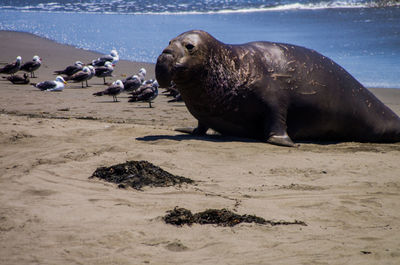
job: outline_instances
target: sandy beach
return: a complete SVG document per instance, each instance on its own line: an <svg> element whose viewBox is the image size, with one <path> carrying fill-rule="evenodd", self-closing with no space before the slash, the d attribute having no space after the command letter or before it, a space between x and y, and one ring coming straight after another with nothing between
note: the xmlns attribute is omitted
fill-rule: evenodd
<svg viewBox="0 0 400 265"><path fill-rule="evenodd" d="M150 109L147 103L128 103L127 95L121 95L120 102L113 103L111 97L95 97L91 94L106 88L101 78L89 80L90 87L82 89L80 83L68 83L63 92L43 92L29 85L14 85L0 78L0 264L400 264L400 144L376 144L351 142L334 144L302 144L297 148L286 148L244 139L215 136L195 137L179 134L173 128L197 125L196 121L188 112L184 103L168 103L169 98L159 95ZM54 79L53 71L62 69L78 60L89 62L100 54L60 44L26 33L0 31L0 64L12 62L19 55L25 62L38 54L44 62L31 83ZM96 168L122 163L130 160L146 160L173 174L193 179L196 183L169 187L146 187L139 191L131 188L121 189L114 184L90 177ZM230 227L197 224L179 227L164 223L162 217L176 206L187 208L193 212L225 208L239 214L253 214L269 220L304 221L308 226L288 225L264 225L248 223ZM147 68L147 79L154 78L154 65L121 60L116 66L111 82L135 73L142 67ZM375 88L370 90L394 111L400 115L400 90Z"/></svg>

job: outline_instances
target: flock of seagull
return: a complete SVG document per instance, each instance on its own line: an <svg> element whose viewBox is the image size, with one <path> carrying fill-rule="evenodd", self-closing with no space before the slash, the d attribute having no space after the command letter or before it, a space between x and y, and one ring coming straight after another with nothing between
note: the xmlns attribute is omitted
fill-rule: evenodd
<svg viewBox="0 0 400 265"><path fill-rule="evenodd" d="M81 83L83 88L89 86L88 81L94 77L103 78L104 84L107 85L105 78L112 76L115 66L119 60L119 56L117 50L112 50L109 55L104 55L94 60L88 64L84 64L80 61L76 61L74 65L68 66L65 69L54 71L57 76L54 80L45 81L37 83L30 83L28 72L31 78L35 77L35 71L41 67L42 59L36 54L32 60L23 64L21 56L17 57L15 62L6 65L0 69L0 74L9 74L5 78L14 84L30 84L43 91L63 91L67 82ZM95 96L99 96L108 95L113 97L113 102L118 102L117 96L123 92L130 93L129 102L148 102L151 109L151 103L158 95L159 83L155 80L145 80L146 68L141 68L138 73L130 76L122 80L115 81L104 90L93 94ZM175 98L169 102L175 101L179 101L179 95L175 94L175 89L172 87L165 91ZM25 71L24 76L16 75L18 71Z"/></svg>

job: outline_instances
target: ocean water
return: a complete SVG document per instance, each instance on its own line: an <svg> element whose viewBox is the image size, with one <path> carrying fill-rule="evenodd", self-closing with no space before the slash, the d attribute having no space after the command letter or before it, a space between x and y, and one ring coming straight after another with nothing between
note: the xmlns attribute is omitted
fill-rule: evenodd
<svg viewBox="0 0 400 265"><path fill-rule="evenodd" d="M290 43L314 49L336 61L367 87L381 87L400 88L400 0L384 0L380 1L362 0L321 1L315 0L280 0L268 1L254 0L163 1L95 0L67 1L13 0L8 1L0 0L0 29L28 32L63 43L90 50L107 53L114 48L118 50L121 58L135 61L154 62L170 39L187 30L196 29L206 30L218 39L226 43L236 44L259 40L263 40ZM71 61L79 59L73 57Z"/></svg>

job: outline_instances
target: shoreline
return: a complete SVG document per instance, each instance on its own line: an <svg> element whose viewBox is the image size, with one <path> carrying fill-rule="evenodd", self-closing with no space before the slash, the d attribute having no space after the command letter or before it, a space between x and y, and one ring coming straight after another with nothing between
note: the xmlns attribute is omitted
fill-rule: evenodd
<svg viewBox="0 0 400 265"><path fill-rule="evenodd" d="M172 129L179 127L195 126L196 122L183 103L167 103L168 99L160 93L150 110L147 103L129 104L125 94L119 98L120 102L114 104L111 97L95 97L91 94L105 88L102 79L96 78L89 81L90 88L81 88L80 84L69 83L63 92L43 92L29 85L14 85L0 78L0 264L260 264L348 264L398 264L400 260L400 169L399 165L400 143L384 144L350 142L334 144L302 144L297 148L286 148L244 139L211 136L195 137L180 134ZM36 54L43 58L43 64L33 82L55 79L52 71L61 69L79 59L90 60L99 57L96 53L64 45L26 33L0 31L0 62L12 62L18 54L26 61ZM132 161L146 160L173 174L194 180L195 184L167 187L145 187L139 191L131 188L121 189L115 184L89 178L97 168ZM275 226L250 223L229 227L196 224L178 227L165 223L162 217L177 206L188 209L194 213L210 209L227 209L237 214L256 215L267 220L304 221L308 226ZM117 65L114 78L107 78L107 83L134 73L146 66L148 78L154 78L154 65L121 60ZM398 114L400 114L400 89L371 89L373 93Z"/></svg>
<svg viewBox="0 0 400 265"><path fill-rule="evenodd" d="M26 37L31 38L31 37L35 38L39 38L45 41L49 41L59 45L61 45L86 52L93 54L97 54L97 57L104 55L103 53L93 50L86 49L75 46L71 44L62 43L44 36L42 36L32 33L24 31L4 30L0 30L0 34L5 34L9 35L6 33L13 34L25 34L29 35ZM124 59L119 60L122 61L130 62L134 63L148 65L155 65L155 63L149 62L145 62L135 61Z"/></svg>

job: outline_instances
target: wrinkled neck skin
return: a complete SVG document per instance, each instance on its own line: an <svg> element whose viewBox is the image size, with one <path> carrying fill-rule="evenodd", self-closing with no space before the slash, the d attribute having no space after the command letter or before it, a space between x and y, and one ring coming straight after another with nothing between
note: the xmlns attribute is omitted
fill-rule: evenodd
<svg viewBox="0 0 400 265"><path fill-rule="evenodd" d="M205 113L209 113L212 115L217 115L221 112L228 111L235 107L232 103L237 99L241 98L244 93L248 94L252 83L258 78L251 72L251 60L242 60L247 54L241 53L240 47L219 43L219 45L211 45L207 46L212 48L202 55L203 62L197 67L187 69L190 80L172 80L177 84L177 88L180 92L182 97L191 113L195 116L198 112Z"/></svg>

